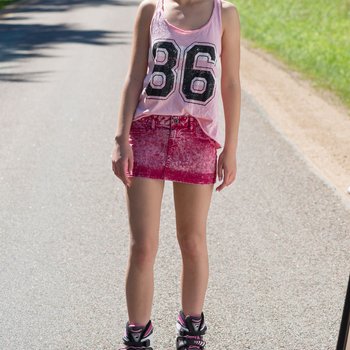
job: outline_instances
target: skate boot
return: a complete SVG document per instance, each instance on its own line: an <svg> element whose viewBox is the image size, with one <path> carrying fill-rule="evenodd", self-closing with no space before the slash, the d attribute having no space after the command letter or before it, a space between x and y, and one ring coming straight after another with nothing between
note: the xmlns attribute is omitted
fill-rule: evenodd
<svg viewBox="0 0 350 350"><path fill-rule="evenodd" d="M204 315L202 311L201 318L188 315L187 318L181 309L177 318L176 328L177 332L176 343L176 350L202 350L206 347L206 342L204 341L202 335L206 334L207 327L204 321Z"/></svg>
<svg viewBox="0 0 350 350"><path fill-rule="evenodd" d="M150 347L153 336L153 325L150 319L147 324L144 326L135 325L131 324L127 320L126 326L125 333L123 337L123 342L125 347L118 349L121 350L154 350Z"/></svg>

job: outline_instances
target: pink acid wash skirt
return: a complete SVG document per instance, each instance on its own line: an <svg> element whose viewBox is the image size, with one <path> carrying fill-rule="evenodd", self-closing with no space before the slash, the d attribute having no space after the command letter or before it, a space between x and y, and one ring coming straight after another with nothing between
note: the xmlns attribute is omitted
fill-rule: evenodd
<svg viewBox="0 0 350 350"><path fill-rule="evenodd" d="M129 143L132 147L134 159L133 172L127 176L134 177L143 177L195 184L213 184L216 182L217 170L217 150L219 147L215 140L211 138L203 131L196 118L192 116L151 115L142 117L132 122L129 135Z"/></svg>

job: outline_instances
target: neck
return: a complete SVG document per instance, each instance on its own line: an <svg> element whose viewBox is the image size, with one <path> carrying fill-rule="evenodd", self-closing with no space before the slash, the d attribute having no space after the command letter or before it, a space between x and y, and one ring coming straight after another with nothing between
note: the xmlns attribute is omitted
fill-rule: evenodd
<svg viewBox="0 0 350 350"><path fill-rule="evenodd" d="M173 1L177 3L181 6L185 6L193 4L199 2L197 1L202 1L200 0L175 0Z"/></svg>

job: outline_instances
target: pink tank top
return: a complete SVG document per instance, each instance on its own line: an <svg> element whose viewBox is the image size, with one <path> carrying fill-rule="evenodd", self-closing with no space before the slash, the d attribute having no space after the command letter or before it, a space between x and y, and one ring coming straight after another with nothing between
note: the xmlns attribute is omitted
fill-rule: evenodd
<svg viewBox="0 0 350 350"><path fill-rule="evenodd" d="M214 7L209 21L203 26L194 30L187 30L179 28L169 23L164 15L164 0L158 0L156 9L154 13L150 27L150 46L148 54L148 69L143 84L143 88L133 118L135 120L148 115L190 115L196 118L204 132L210 137L216 141L217 148L221 148L221 135L219 127L219 90L219 68L221 52L221 35L222 31L221 12L221 0L214 0Z"/></svg>

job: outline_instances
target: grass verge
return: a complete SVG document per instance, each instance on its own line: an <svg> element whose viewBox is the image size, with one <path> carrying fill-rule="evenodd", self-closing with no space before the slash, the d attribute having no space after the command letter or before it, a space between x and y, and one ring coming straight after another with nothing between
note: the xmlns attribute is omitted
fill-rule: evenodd
<svg viewBox="0 0 350 350"><path fill-rule="evenodd" d="M242 35L260 47L273 54L292 68L302 72L308 78L314 80L316 86L328 89L337 95L350 108L350 0L320 0L316 1L310 0L302 0L298 1L292 0L229 0L237 6L240 15Z"/></svg>
<svg viewBox="0 0 350 350"><path fill-rule="evenodd" d="M9 4L14 2L18 0L0 0L0 9L2 9Z"/></svg>

